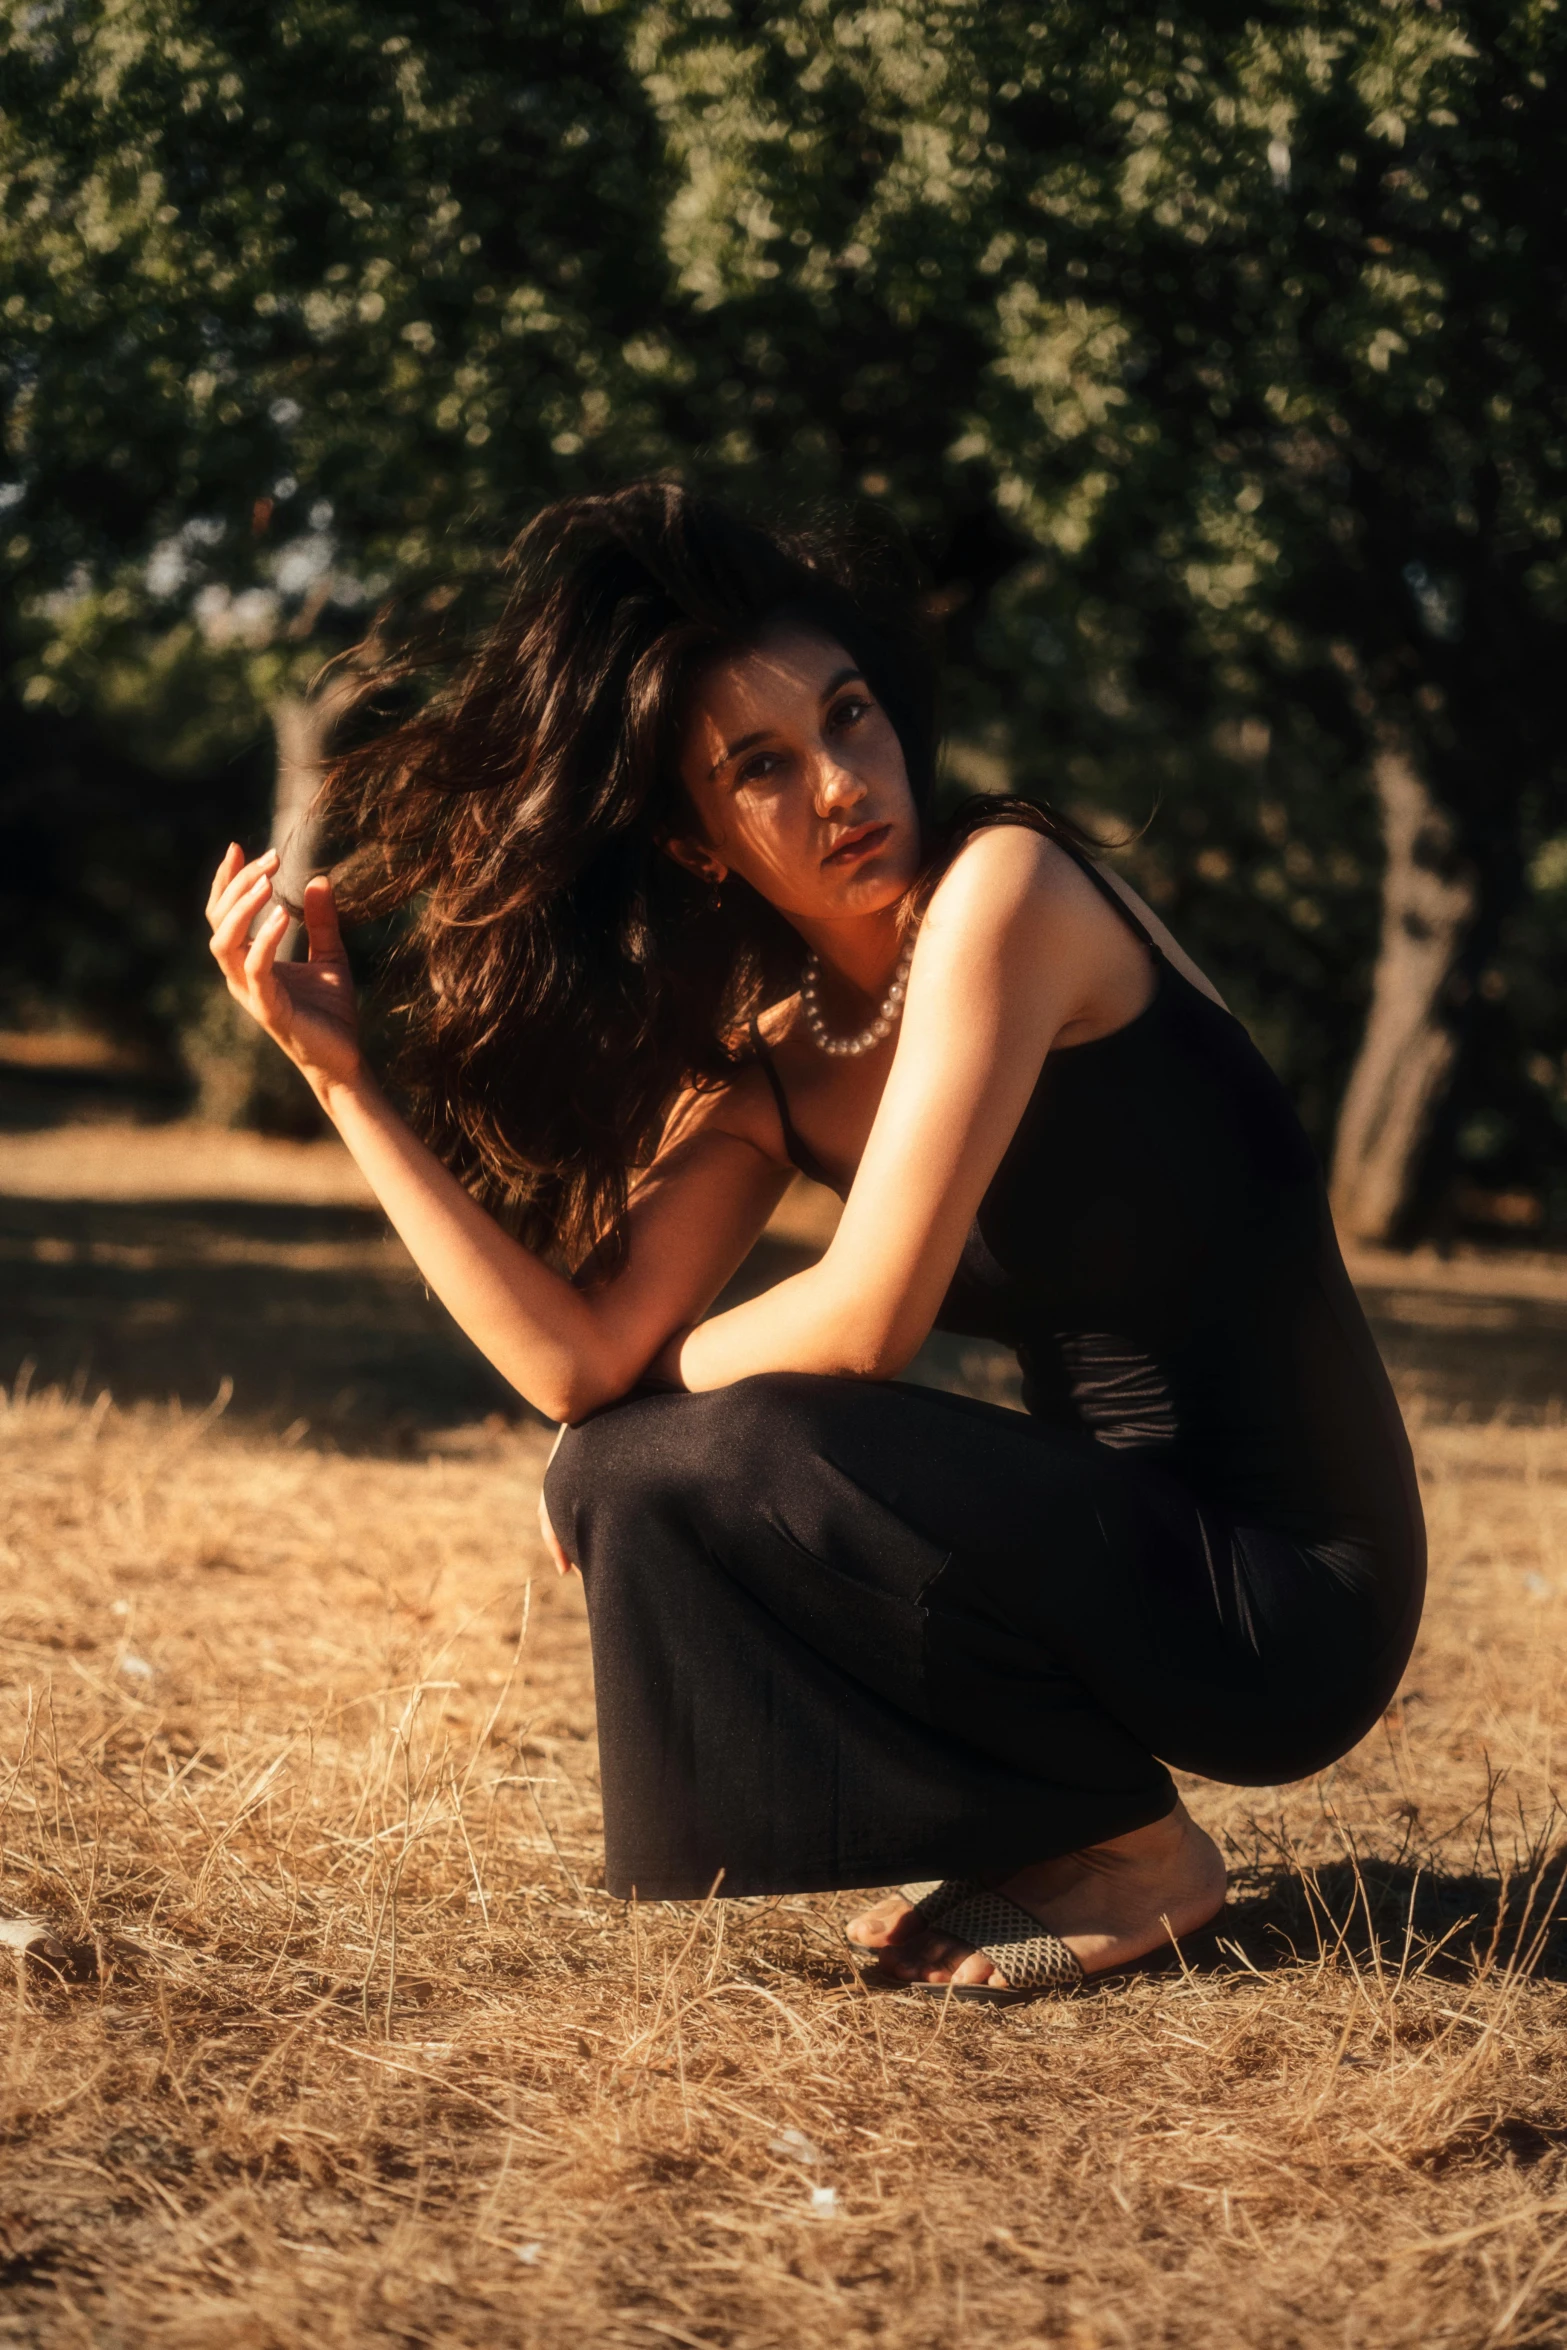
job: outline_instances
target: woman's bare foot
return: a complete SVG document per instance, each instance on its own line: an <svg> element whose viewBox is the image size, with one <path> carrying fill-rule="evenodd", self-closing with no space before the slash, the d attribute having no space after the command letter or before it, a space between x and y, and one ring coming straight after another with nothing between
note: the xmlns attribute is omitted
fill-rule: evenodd
<svg viewBox="0 0 1567 2350"><path fill-rule="evenodd" d="M1180 1803L1164 1819L1114 1840L1020 1870L996 1887L1037 1919L1044 1930L1064 1940L1089 1975L1124 1965L1208 1923L1224 1903L1227 1873L1217 1848ZM1003 1984L1005 1977L988 1958L934 1929L914 1924L910 1904L894 1894L853 1920L847 1929L852 1940L879 1952L881 1973L906 1981Z"/></svg>

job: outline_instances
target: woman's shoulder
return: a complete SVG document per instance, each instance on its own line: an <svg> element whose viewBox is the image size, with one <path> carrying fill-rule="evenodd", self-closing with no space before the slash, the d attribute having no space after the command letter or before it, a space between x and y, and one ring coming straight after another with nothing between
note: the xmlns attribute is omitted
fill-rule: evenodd
<svg viewBox="0 0 1567 2350"><path fill-rule="evenodd" d="M960 845L932 895L916 956L911 1001L922 967L936 988L920 990L927 1001L961 1005L964 1018L1009 1019L1021 1009L1059 1045L1092 1041L1140 1015L1158 986L1146 938L1077 854L1038 828L1003 819L978 827Z"/></svg>
<svg viewBox="0 0 1567 2350"><path fill-rule="evenodd" d="M1093 958L1101 950L1110 965L1140 964L1150 947L1220 1009L1226 1009L1221 993L1123 875L1084 848L1070 847L1028 823L1003 819L979 825L960 844L932 895L932 911L943 894L954 918L975 928L993 930L1035 922L1058 954Z"/></svg>
<svg viewBox="0 0 1567 2350"><path fill-rule="evenodd" d="M987 926L1012 921L1034 910L1053 922L1072 909L1091 921L1104 904L1101 892L1084 868L1086 860L1044 831L1023 821L1000 818L974 826L959 842L931 892L928 912L940 921L954 920Z"/></svg>

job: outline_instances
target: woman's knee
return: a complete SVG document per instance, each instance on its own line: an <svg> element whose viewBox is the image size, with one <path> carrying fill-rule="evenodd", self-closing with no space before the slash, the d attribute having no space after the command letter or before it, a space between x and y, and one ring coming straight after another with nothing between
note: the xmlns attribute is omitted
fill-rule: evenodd
<svg viewBox="0 0 1567 2350"><path fill-rule="evenodd" d="M575 1557L572 1536L589 1499L601 1499L618 1491L634 1466L635 1446L627 1442L629 1430L621 1425L625 1413L614 1408L562 1429L549 1460L543 1482L544 1503L553 1528Z"/></svg>
<svg viewBox="0 0 1567 2350"><path fill-rule="evenodd" d="M704 1432L691 1408L707 1399L668 1394L634 1396L562 1431L543 1481L546 1505L557 1533L580 1529L589 1517L596 1523L645 1514L649 1507L700 1477L698 1458Z"/></svg>
<svg viewBox="0 0 1567 2350"><path fill-rule="evenodd" d="M826 1398L812 1392L833 1384L794 1373L762 1375L702 1394L641 1395L564 1431L544 1479L546 1506L558 1534L580 1527L588 1515L598 1522L651 1509L694 1509L736 1489L756 1497L785 1460L820 1442Z"/></svg>
<svg viewBox="0 0 1567 2350"><path fill-rule="evenodd" d="M792 1489L812 1461L824 1456L835 1420L845 1411L845 1390L851 1399L858 1383L802 1373L762 1373L686 1400L691 1408L683 1418L678 1460L672 1465L679 1478L721 1514L755 1507L769 1494Z"/></svg>

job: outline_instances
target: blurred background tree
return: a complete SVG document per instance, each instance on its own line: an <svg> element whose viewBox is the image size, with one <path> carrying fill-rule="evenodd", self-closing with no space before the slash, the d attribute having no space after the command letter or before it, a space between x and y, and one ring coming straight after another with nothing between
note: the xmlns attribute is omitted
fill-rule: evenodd
<svg viewBox="0 0 1567 2350"><path fill-rule="evenodd" d="M1330 1150L1341 1217L1366 1238L1401 1237L1486 1214L1565 1222L1567 801L1554 676L1563 614L1564 302L1554 189L1563 128L1561 19L1552 5L1325 0L1241 11L938 0L847 10L816 0L543 0L532 8L81 0L12 16L0 51L8 429L4 562L6 980L35 1010L69 1002L168 1045L190 1026L199 966L186 951L203 862L309 777L329 712L307 680L391 592L415 609L476 578L533 504L560 491L676 464L764 505L860 496L891 506L924 554L949 637L951 786L1032 790L1136 829L1133 872L1226 986Z"/></svg>
<svg viewBox="0 0 1567 2350"><path fill-rule="evenodd" d="M321 745L309 680L393 589L415 601L474 570L539 497L667 456L623 347L638 322L657 321L665 276L658 224L669 171L617 25L574 6L381 8L316 0L289 7L86 0L83 6L9 12L1 55L9 544L1 540L8 752L2 800L5 982L37 1005L64 1000L168 1053L204 1027L197 877L231 832L258 839L275 789L297 803Z"/></svg>

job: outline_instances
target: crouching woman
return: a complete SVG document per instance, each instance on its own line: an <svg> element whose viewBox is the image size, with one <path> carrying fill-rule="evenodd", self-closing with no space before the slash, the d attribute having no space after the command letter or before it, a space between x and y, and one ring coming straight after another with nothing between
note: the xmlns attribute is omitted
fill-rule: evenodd
<svg viewBox="0 0 1567 2350"><path fill-rule="evenodd" d="M551 508L518 542L505 611L444 692L336 763L324 817L355 845L334 878L345 912L403 915L411 974L410 1126L364 1067L332 881L304 892L309 961L282 963L273 860L228 853L209 902L213 950L235 996L303 1071L435 1293L522 1396L565 1427L545 1485L547 1537L587 1582L612 1891L664 1899L898 1885L849 1926L884 1978L975 1998L1015 1995L1124 1963L1211 1919L1225 1891L1220 1855L1177 1797L1168 1766L1237 1785L1293 1780L1341 1756L1390 1701L1419 1620L1424 1544L1404 1430L1336 1248L1313 1155L1274 1077L1201 971L1069 824L1019 802L985 801L931 826L931 665L896 570L873 551L766 535L665 484ZM841 1193L844 1212L823 1258L746 1303L709 1313L799 1169ZM933 1327L995 1338L1017 1350L1026 1414L898 1382Z"/></svg>

